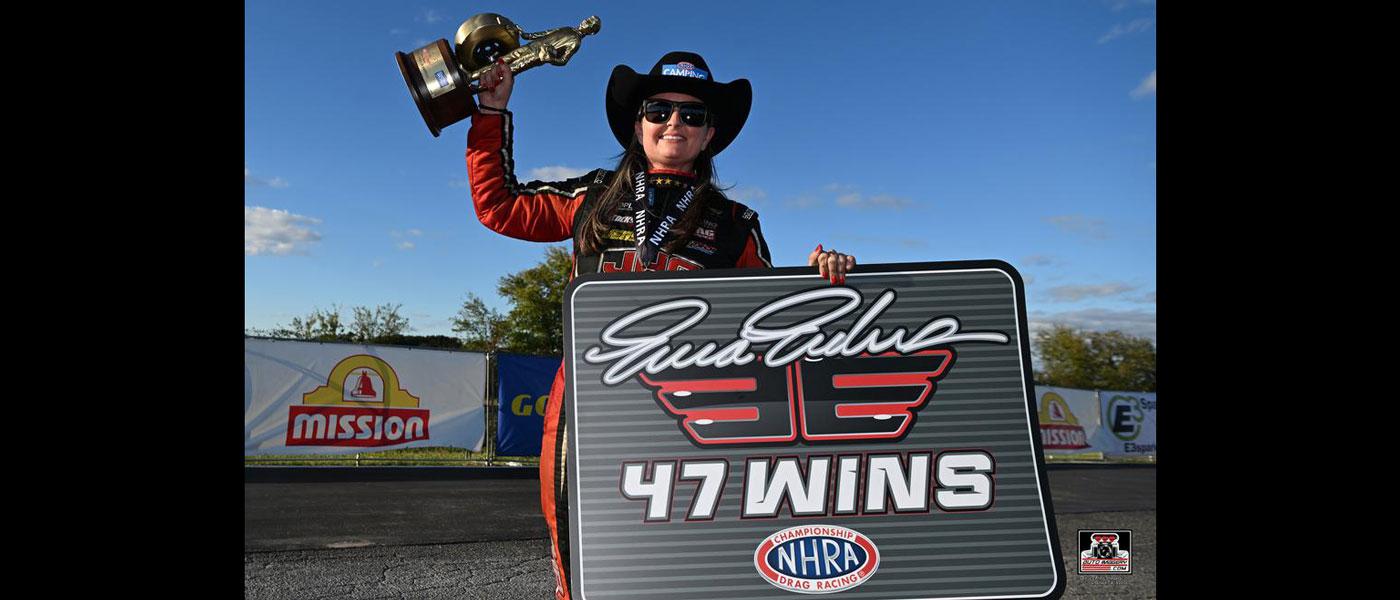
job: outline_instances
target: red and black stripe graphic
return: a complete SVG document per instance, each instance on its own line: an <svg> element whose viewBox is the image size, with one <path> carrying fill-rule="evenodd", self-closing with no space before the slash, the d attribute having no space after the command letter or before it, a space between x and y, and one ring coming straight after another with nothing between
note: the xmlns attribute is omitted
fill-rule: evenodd
<svg viewBox="0 0 1400 600"><path fill-rule="evenodd" d="M901 440L917 419L917 411L925 406L935 389L936 384L948 371L953 361L953 350L927 350L908 356L893 352L842 359L826 359L814 362L798 361L793 364L799 372L798 413L802 419L802 437L809 441Z"/></svg>
<svg viewBox="0 0 1400 600"><path fill-rule="evenodd" d="M666 413L677 418L681 428L692 442L702 446L726 444L748 445L789 443L797 439L797 424L793 409L792 387L788 381L790 370L766 368L760 358L745 365L728 367L717 372L714 368L694 367L668 370L660 375L639 374L639 380L653 392L654 398Z"/></svg>
<svg viewBox="0 0 1400 600"><path fill-rule="evenodd" d="M718 369L702 367L671 369L656 375L642 373L637 376L665 412L676 419L689 440L699 446L730 445L777 445L878 440L895 442L906 436L935 391L937 382L948 373L956 357L950 348L903 355L894 352L845 358L829 358L818 361L799 360L780 369L764 367L761 357L745 365Z"/></svg>

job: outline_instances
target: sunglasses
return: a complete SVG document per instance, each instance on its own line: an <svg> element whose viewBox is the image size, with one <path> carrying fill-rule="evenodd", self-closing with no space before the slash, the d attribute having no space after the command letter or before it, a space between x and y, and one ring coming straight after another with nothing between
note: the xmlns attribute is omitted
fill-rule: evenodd
<svg viewBox="0 0 1400 600"><path fill-rule="evenodd" d="M707 106L702 103L690 102L676 103L663 100L649 100L643 102L640 115L650 122L656 124L662 124L668 122L673 112L679 112L681 122L690 127L701 127L706 125L711 121L711 116Z"/></svg>

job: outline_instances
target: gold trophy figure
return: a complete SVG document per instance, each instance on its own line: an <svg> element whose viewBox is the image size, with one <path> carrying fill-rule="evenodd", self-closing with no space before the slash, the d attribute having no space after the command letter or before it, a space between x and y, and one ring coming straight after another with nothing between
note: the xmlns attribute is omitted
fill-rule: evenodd
<svg viewBox="0 0 1400 600"><path fill-rule="evenodd" d="M597 33L600 29L600 20L595 16L590 16L577 27L560 27L537 33L520 32L520 37L532 42L524 46L516 48L498 57L505 62L514 74L548 63L561 66L565 65L580 47L584 36ZM493 69L493 64L489 62L472 71L469 79L472 83L473 89L479 91L481 77Z"/></svg>
<svg viewBox="0 0 1400 600"><path fill-rule="evenodd" d="M452 51L444 38L406 54L395 52L397 63L414 100L433 136L439 136L441 129L468 117L477 111L473 95L496 82L489 82L483 87L482 76L490 72L498 59L504 61L514 74L545 64L565 65L578 50L584 37L599 32L601 23L597 16L591 16L581 22L577 28L565 26L534 33L525 32L506 17L492 13L482 13L472 17L462 23L455 35L456 51ZM519 38L530 42L522 47Z"/></svg>

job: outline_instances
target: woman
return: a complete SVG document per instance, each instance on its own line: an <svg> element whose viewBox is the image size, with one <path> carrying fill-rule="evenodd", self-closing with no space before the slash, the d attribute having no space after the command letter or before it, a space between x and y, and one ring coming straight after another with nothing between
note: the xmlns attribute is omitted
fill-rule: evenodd
<svg viewBox="0 0 1400 600"><path fill-rule="evenodd" d="M520 239L551 242L573 239L573 275L595 272L772 267L755 211L725 197L716 184L713 158L734 140L748 117L752 98L751 86L745 78L722 84L713 80L709 66L699 54L670 51L645 76L622 64L613 69L604 97L610 127L625 151L614 171L599 169L567 181L518 183L513 174L511 114L506 108L513 89L513 76L502 62L482 83L492 87L478 94L479 112L473 116L466 155L474 207L481 222L494 231ZM568 599L568 522L564 456L567 427L563 419L563 370L561 365L551 390L545 418L540 465L542 510L551 533L557 599ZM856 259L819 246L809 256L809 266L818 266L820 275L840 284Z"/></svg>

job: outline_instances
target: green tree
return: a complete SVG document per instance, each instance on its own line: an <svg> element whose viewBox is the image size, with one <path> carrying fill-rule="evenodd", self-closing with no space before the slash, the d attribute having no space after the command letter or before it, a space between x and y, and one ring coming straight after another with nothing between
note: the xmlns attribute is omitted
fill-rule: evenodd
<svg viewBox="0 0 1400 600"><path fill-rule="evenodd" d="M438 348L459 350L463 349L462 341L456 337L441 335L420 336L399 334L401 335L388 335L375 338L372 343L378 344L417 347Z"/></svg>
<svg viewBox="0 0 1400 600"><path fill-rule="evenodd" d="M1099 389L1133 391L1156 391L1156 357L1155 348L1149 339L1129 335L1119 331L1098 332L1077 330L1063 325L1056 325L1037 333L1035 337L1041 368L1036 374L1036 381L1046 385L1084 389Z"/></svg>
<svg viewBox="0 0 1400 600"><path fill-rule="evenodd" d="M402 304L384 304L377 307L372 311L367 307L359 306L353 308L354 320L351 328L355 341L366 343L374 342L380 338L402 336L409 328L408 319L398 314Z"/></svg>
<svg viewBox="0 0 1400 600"><path fill-rule="evenodd" d="M563 335L561 312L563 295L568 283L573 260L564 247L547 247L543 261L533 267L500 278L497 290L511 305L509 312L504 316L488 308L476 295L470 295L453 320L453 330L463 334L468 348L480 351L505 351L529 354L557 355L562 353Z"/></svg>
<svg viewBox="0 0 1400 600"><path fill-rule="evenodd" d="M463 338L463 347L471 351L484 352L495 352L506 348L506 318L497 311L486 306L484 302L474 294L469 293L467 300L452 320L454 332L458 332Z"/></svg>
<svg viewBox="0 0 1400 600"><path fill-rule="evenodd" d="M293 317L288 325L279 325L270 330L249 330L244 333L270 337L301 340L370 343L392 343L400 345L414 345L444 347L445 341L441 339L430 339L404 335L410 328L408 319L399 314L401 304L385 304L372 309L360 305L351 309L355 319L348 328L342 323L340 305L334 305L328 311L316 307L304 317ZM460 343L455 343L452 347L460 347Z"/></svg>
<svg viewBox="0 0 1400 600"><path fill-rule="evenodd" d="M562 300L572 266L571 255L563 247L548 247L543 261L535 266L517 273L501 277L497 291L511 302L512 308L506 316L507 345L512 351L531 354L561 354L563 342L562 315Z"/></svg>
<svg viewBox="0 0 1400 600"><path fill-rule="evenodd" d="M278 325L268 332L256 331L254 333L267 333L272 337L319 341L349 341L351 337L350 333L344 330L340 317L341 308L337 305L332 305L332 309L324 310L317 307L304 317L293 317L288 325L284 326Z"/></svg>

